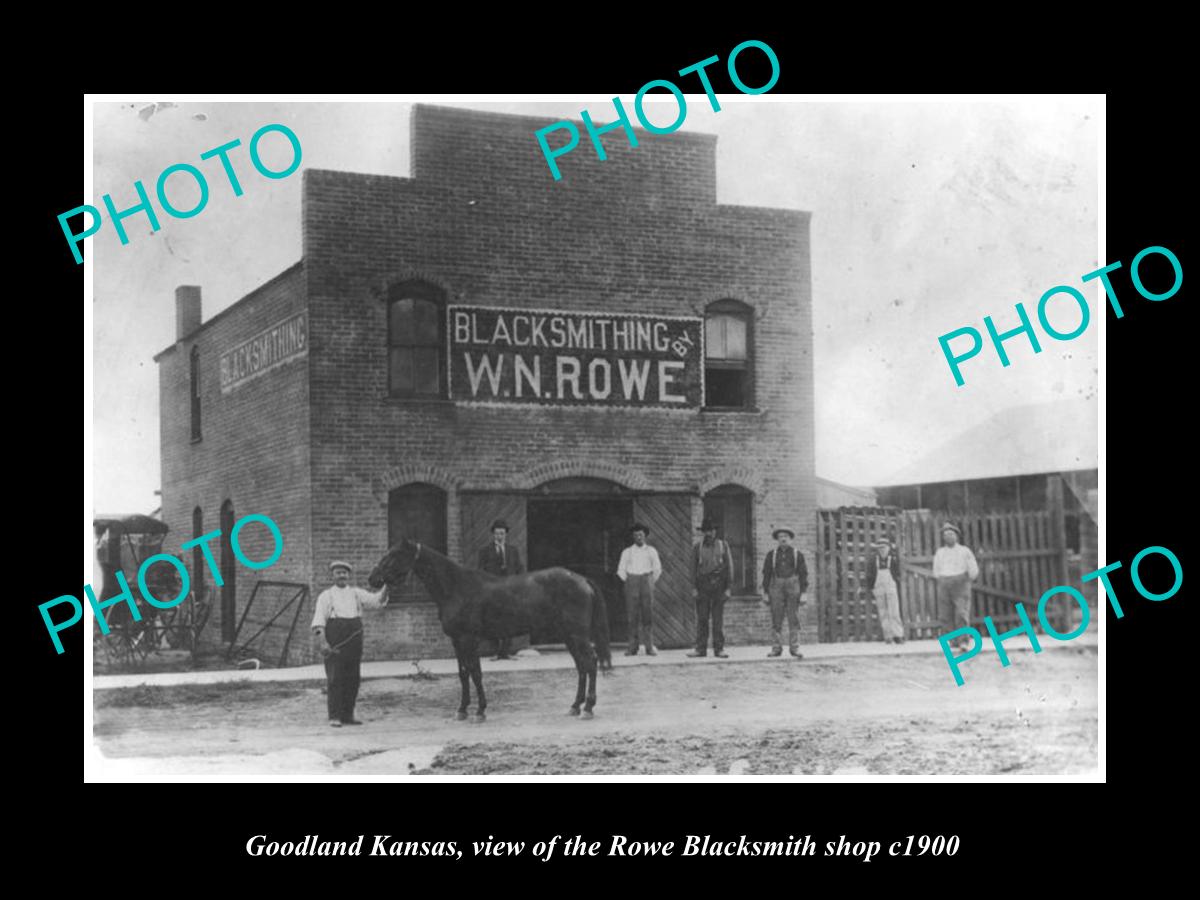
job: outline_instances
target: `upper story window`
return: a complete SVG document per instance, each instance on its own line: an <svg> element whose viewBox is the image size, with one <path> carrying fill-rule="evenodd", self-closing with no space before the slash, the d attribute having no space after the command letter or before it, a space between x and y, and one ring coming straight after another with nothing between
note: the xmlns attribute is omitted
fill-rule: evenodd
<svg viewBox="0 0 1200 900"><path fill-rule="evenodd" d="M444 395L445 341L441 292L423 283L406 283L392 287L388 296L388 388L390 396L436 398Z"/></svg>
<svg viewBox="0 0 1200 900"><path fill-rule="evenodd" d="M748 306L736 300L720 300L706 307L705 330L705 405L710 408L747 409L754 407L753 362L753 310Z"/></svg>
<svg viewBox="0 0 1200 900"><path fill-rule="evenodd" d="M190 357L190 396L191 418L191 438L193 442L201 440L201 413L199 347L192 346Z"/></svg>

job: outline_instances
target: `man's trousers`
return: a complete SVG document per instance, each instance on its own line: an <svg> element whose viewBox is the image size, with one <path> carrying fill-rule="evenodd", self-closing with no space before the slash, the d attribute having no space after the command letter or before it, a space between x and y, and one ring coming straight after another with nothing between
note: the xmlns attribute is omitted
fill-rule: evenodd
<svg viewBox="0 0 1200 900"><path fill-rule="evenodd" d="M324 663L327 676L327 705L329 718L344 722L352 721L360 682L360 667L363 650L362 623L361 618L330 618L326 625L326 640L332 646L342 645L337 650L326 657Z"/></svg>
<svg viewBox="0 0 1200 900"><path fill-rule="evenodd" d="M773 648L782 649L782 627L785 611L789 627L790 649L798 650L800 634L799 607L801 593L798 574L787 578L776 578L771 581L768 591L772 619L773 639Z"/></svg>
<svg viewBox="0 0 1200 900"><path fill-rule="evenodd" d="M712 627L712 643L714 653L720 653L724 648L723 614L726 597L724 588L711 588L701 587L697 589L696 604L697 620L696 631L696 651L706 652L709 633L709 620L711 615Z"/></svg>
<svg viewBox="0 0 1200 900"><path fill-rule="evenodd" d="M640 642L648 649L653 646L653 604L654 588L651 574L628 574L624 587L629 638L629 646L634 649Z"/></svg>

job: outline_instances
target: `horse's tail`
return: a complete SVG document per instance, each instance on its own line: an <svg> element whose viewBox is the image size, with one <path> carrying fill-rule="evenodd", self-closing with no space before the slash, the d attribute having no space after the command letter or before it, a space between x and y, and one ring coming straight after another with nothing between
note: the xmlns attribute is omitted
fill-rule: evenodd
<svg viewBox="0 0 1200 900"><path fill-rule="evenodd" d="M609 642L610 638L607 611L607 603L603 588L594 580L588 577L587 581L593 593L593 604L591 629L592 639L600 667L607 669L612 667L612 660Z"/></svg>

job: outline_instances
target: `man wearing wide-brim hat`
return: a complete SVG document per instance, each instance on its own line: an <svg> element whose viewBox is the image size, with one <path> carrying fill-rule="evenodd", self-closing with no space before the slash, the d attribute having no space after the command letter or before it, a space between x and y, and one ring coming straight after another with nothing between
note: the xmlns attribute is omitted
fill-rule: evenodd
<svg viewBox="0 0 1200 900"><path fill-rule="evenodd" d="M707 655L707 647L710 615L712 623L712 643L714 656L725 659L729 655L724 652L723 611L725 602L730 593L733 569L732 555L728 543L717 537L717 524L711 517L705 517L699 529L704 536L693 546L693 579L697 616L695 651L687 653L689 657L703 657Z"/></svg>
<svg viewBox="0 0 1200 900"><path fill-rule="evenodd" d="M334 584L318 596L311 627L324 654L327 679L327 708L330 726L362 725L354 716L360 681L360 668L363 649L362 609L382 609L386 604L387 585L375 594L349 584L353 568L344 560L334 560L328 565Z"/></svg>
<svg viewBox="0 0 1200 900"><path fill-rule="evenodd" d="M948 522L942 526L942 545L935 553L932 565L932 570L938 584L938 607L939 617L945 632L971 626L971 582L979 577L979 568L973 552L961 542L962 532L958 526ZM950 645L955 649L967 649L970 640L965 634L952 640Z"/></svg>
<svg viewBox="0 0 1200 900"><path fill-rule="evenodd" d="M807 570L803 554L790 544L796 535L790 528L778 527L771 534L777 541L777 547L767 553L763 564L762 585L771 608L773 645L768 656L776 657L782 654L782 623L786 612L789 628L789 649L793 657L804 658L799 649L800 629L799 608L806 600L807 585Z"/></svg>
<svg viewBox="0 0 1200 900"><path fill-rule="evenodd" d="M653 642L653 609L654 587L663 570L657 550L646 542L650 530L645 525L637 523L631 527L632 544L624 549L620 558L617 574L624 586L629 637L625 656L637 655L639 641L643 644L648 656L654 656L657 652Z"/></svg>

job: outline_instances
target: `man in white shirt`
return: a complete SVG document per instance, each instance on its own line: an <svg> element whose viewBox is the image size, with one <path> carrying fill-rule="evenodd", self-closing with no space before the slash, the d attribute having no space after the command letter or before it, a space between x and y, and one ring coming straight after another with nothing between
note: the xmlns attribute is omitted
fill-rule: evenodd
<svg viewBox="0 0 1200 900"><path fill-rule="evenodd" d="M382 609L386 604L387 585L375 593L349 585L352 567L344 561L336 560L329 564L335 584L319 594L311 626L324 655L327 678L327 703L329 723L332 727L363 724L353 716L360 682L360 667L363 648L363 631L361 615L363 608Z"/></svg>
<svg viewBox="0 0 1200 900"><path fill-rule="evenodd" d="M936 551L931 568L938 584L938 603L939 617L944 627L948 631L971 626L970 602L971 598L971 583L979 577L979 568L973 552L960 542L961 530L948 521L942 528L943 546ZM951 644L954 649L968 649L969 639L965 634L954 639Z"/></svg>
<svg viewBox="0 0 1200 900"><path fill-rule="evenodd" d="M654 585L662 573L662 566L656 549L645 542L650 530L638 522L631 530L634 543L623 550L616 573L624 584L629 640L625 656L637 655L639 636L648 656L658 655L653 643L653 605Z"/></svg>

